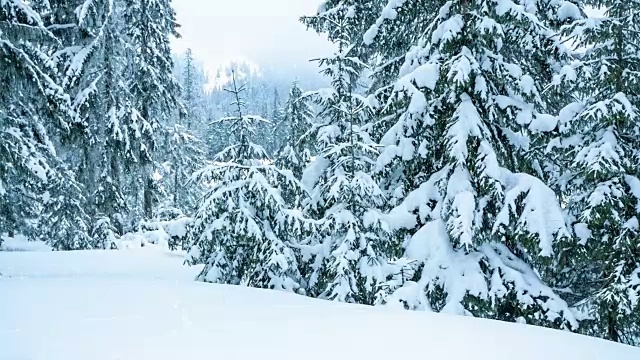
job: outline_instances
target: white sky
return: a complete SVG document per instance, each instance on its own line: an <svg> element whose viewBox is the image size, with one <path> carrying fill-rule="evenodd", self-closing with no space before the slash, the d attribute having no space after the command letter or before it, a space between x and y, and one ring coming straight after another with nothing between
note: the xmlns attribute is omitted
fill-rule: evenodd
<svg viewBox="0 0 640 360"><path fill-rule="evenodd" d="M173 5L176 11L182 37L172 43L174 51L180 53L190 47L199 61L203 63L208 70L212 71L231 60L247 60L262 65L275 65L279 68L288 70L292 67L315 68L317 64L309 64L308 60L324 55L331 50L330 44L315 32L307 30L297 19L302 15L315 13L321 0L173 0Z"/></svg>
<svg viewBox="0 0 640 360"><path fill-rule="evenodd" d="M305 65L309 59L323 55L329 48L329 44L313 31L306 31L305 26L299 23L298 18L305 14L313 14L321 0L173 0L173 5L176 11L182 38L174 41L173 47L175 52L180 53L191 47L197 59L204 63L207 68L212 70L230 60L245 59L261 64L277 64L282 66Z"/></svg>

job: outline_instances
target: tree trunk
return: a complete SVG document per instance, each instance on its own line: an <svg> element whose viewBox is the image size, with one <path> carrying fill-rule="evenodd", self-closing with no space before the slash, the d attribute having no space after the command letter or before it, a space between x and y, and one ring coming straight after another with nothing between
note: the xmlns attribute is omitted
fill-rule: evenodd
<svg viewBox="0 0 640 360"><path fill-rule="evenodd" d="M616 306L612 304L609 309L608 317L607 332L607 338L612 341L616 342L620 342L619 333L618 334L616 314L617 314L616 308L618 308Z"/></svg>
<svg viewBox="0 0 640 360"><path fill-rule="evenodd" d="M174 191L173 198L174 206L175 208L179 208L178 200L179 178L180 167L179 166L176 161L174 172L175 170L174 179Z"/></svg>
<svg viewBox="0 0 640 360"><path fill-rule="evenodd" d="M118 204L117 209L115 202L120 200L120 198L116 199L113 199L109 207L108 214L106 214L112 222L115 227L118 234L122 236L124 233L124 225L122 219L123 215L125 215L120 212L122 211L121 204ZM120 196L122 192L121 182L120 175L120 165L117 158L114 153L110 153L110 175L112 182L114 188L117 193L112 195L116 196Z"/></svg>
<svg viewBox="0 0 640 360"><path fill-rule="evenodd" d="M87 213L92 218L95 214L95 206L94 195L96 182L95 173L95 167L92 160L92 152L90 148L90 144L84 143L83 145L84 169L85 185L84 183L85 193L85 200L88 205L87 207L86 205Z"/></svg>
<svg viewBox="0 0 640 360"><path fill-rule="evenodd" d="M153 218L153 180L150 175L145 182L143 199L144 205L144 214L146 219L149 220Z"/></svg>

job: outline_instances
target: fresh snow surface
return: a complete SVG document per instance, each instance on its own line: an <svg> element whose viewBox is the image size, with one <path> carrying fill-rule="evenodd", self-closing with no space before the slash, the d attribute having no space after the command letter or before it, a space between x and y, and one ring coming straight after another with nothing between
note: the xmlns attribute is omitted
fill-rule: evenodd
<svg viewBox="0 0 640 360"><path fill-rule="evenodd" d="M241 359L313 360L340 359L519 360L640 360L639 349L555 330L462 317L332 303L279 292L199 283L192 280L200 269L182 267L182 257L154 248L120 251L68 252L0 252L0 359L4 360L169 359Z"/></svg>

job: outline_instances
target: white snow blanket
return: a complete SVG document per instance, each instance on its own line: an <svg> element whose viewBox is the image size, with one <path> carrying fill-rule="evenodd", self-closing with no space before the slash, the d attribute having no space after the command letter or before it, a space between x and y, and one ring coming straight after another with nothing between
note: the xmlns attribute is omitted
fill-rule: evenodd
<svg viewBox="0 0 640 360"><path fill-rule="evenodd" d="M200 269L183 267L182 258L158 249L147 248L117 251L69 252L0 252L0 360L87 360L118 359L135 360L154 359L301 360L416 359L443 360L640 360L640 349L568 333L523 325L454 316L332 303L279 292L199 283L192 280Z"/></svg>

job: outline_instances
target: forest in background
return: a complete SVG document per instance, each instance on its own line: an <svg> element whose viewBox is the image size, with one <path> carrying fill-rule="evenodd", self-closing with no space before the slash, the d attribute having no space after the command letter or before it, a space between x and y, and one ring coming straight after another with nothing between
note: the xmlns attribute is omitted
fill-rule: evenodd
<svg viewBox="0 0 640 360"><path fill-rule="evenodd" d="M0 127L0 234L41 239L57 250L116 249L126 233L165 230L171 235L168 246L188 250L187 263L204 265L199 281L276 289L336 301L450 313L563 329L634 345L640 343L640 125L640 4L635 0L326 0L315 15L300 20L335 44L335 53L317 61L330 86L318 90L315 83L284 83L256 75L248 65L234 64L220 72L221 86L205 92L207 79L192 53L172 57L169 38L179 34L170 0L0 0ZM588 18L583 10L588 6L606 8L603 18Z"/></svg>

